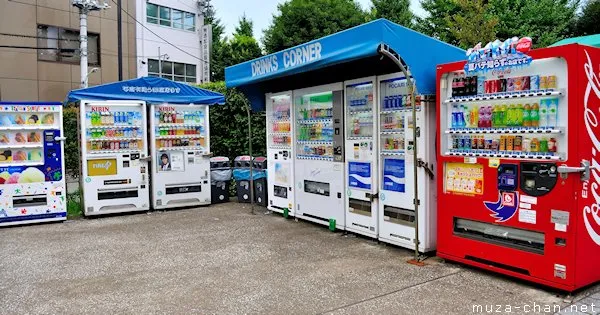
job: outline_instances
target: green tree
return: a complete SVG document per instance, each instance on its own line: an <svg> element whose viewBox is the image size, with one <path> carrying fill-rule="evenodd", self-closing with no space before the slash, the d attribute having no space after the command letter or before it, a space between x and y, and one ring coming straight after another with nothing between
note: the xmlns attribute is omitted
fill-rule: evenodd
<svg viewBox="0 0 600 315"><path fill-rule="evenodd" d="M496 28L498 39L504 39L515 36L528 36L532 38L534 47L545 47L571 35L574 30L576 11L580 0L489 0L488 13L496 16L499 22Z"/></svg>
<svg viewBox="0 0 600 315"><path fill-rule="evenodd" d="M295 46L315 39L341 31L348 28L362 24L367 20L366 14L361 8L359 4L353 0L290 0L278 5L278 13L273 16L273 20L269 27L265 30L263 42L266 52L271 53Z"/></svg>
<svg viewBox="0 0 600 315"><path fill-rule="evenodd" d="M410 0L372 0L372 6L370 15L372 19L384 18L396 23L404 26L410 28L413 26L413 21L415 17L413 13L410 9Z"/></svg>
<svg viewBox="0 0 600 315"><path fill-rule="evenodd" d="M460 13L460 9L456 0L421 0L421 6L427 14L425 18L417 17L416 21L415 29L422 33L454 45L458 45L458 40L454 35L450 27L448 18L452 16Z"/></svg>
<svg viewBox="0 0 600 315"><path fill-rule="evenodd" d="M460 12L446 18L451 34L456 39L459 46L464 49L472 47L479 42L485 43L492 41L496 38L495 28L498 23L498 17L487 15L488 6L485 0L456 0L459 6Z"/></svg>
<svg viewBox="0 0 600 315"><path fill-rule="evenodd" d="M253 36L253 22L244 15L239 19L239 25L235 28L235 32L232 39L226 43L229 57L225 65L226 67L257 58L263 55L258 43Z"/></svg>
<svg viewBox="0 0 600 315"><path fill-rule="evenodd" d="M600 0L589 0L583 7L582 12L578 19L576 29L576 35L580 36L583 35L587 35L600 34Z"/></svg>

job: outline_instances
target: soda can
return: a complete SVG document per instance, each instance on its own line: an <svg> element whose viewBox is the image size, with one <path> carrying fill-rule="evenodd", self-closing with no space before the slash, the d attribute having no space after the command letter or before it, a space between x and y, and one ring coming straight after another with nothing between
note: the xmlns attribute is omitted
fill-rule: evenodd
<svg viewBox="0 0 600 315"><path fill-rule="evenodd" d="M507 92L507 79L500 79L499 82L500 83L499 86L499 92Z"/></svg>
<svg viewBox="0 0 600 315"><path fill-rule="evenodd" d="M471 141L471 149L473 150L477 150L478 148L478 140L476 136L472 136L470 137Z"/></svg>
<svg viewBox="0 0 600 315"><path fill-rule="evenodd" d="M547 77L547 88L550 89L556 89L557 87L557 79L556 75L551 75Z"/></svg>
<svg viewBox="0 0 600 315"><path fill-rule="evenodd" d="M514 84L514 78L508 78L507 81L507 86L506 91L509 92L513 92L515 91Z"/></svg>
<svg viewBox="0 0 600 315"><path fill-rule="evenodd" d="M522 78L523 82L523 86L522 90L525 91L529 91L530 89L530 76L525 76L523 77Z"/></svg>
<svg viewBox="0 0 600 315"><path fill-rule="evenodd" d="M491 88L490 86L491 91L489 92L493 93L497 93L498 91L498 80L491 80Z"/></svg>
<svg viewBox="0 0 600 315"><path fill-rule="evenodd" d="M490 94L491 92L491 81L489 80L485 80L484 83L484 93L486 94Z"/></svg>
<svg viewBox="0 0 600 315"><path fill-rule="evenodd" d="M463 148L466 150L470 150L472 147L471 140L470 136L466 136L464 139L464 144Z"/></svg>
<svg viewBox="0 0 600 315"><path fill-rule="evenodd" d="M530 88L531 91L536 91L540 89L540 79L539 75L532 75L529 80Z"/></svg>
<svg viewBox="0 0 600 315"><path fill-rule="evenodd" d="M480 150L484 150L485 148L485 140L483 136L482 136L477 139L477 149Z"/></svg>
<svg viewBox="0 0 600 315"><path fill-rule="evenodd" d="M465 141L464 137L460 136L456 137L458 138L458 144L457 149L459 150L463 150L465 147Z"/></svg>
<svg viewBox="0 0 600 315"><path fill-rule="evenodd" d="M485 83L486 81L484 76L477 76L477 95L482 95L487 92L485 92Z"/></svg>
<svg viewBox="0 0 600 315"><path fill-rule="evenodd" d="M523 137L521 136L515 136L513 146L514 151L522 151L522 147Z"/></svg>
<svg viewBox="0 0 600 315"><path fill-rule="evenodd" d="M452 149L456 150L461 148L460 145L459 137L457 136L453 136L453 140Z"/></svg>
<svg viewBox="0 0 600 315"><path fill-rule="evenodd" d="M489 139L485 139L484 149L486 150L490 150L492 149L493 141L494 140L487 138Z"/></svg>
<svg viewBox="0 0 600 315"><path fill-rule="evenodd" d="M540 76L539 79L539 89L542 90L547 90L548 88L548 77L544 76Z"/></svg>

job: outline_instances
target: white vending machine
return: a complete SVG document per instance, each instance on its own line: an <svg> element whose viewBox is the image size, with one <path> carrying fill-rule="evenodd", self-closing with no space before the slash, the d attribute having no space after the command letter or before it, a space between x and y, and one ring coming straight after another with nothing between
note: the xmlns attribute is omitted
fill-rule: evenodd
<svg viewBox="0 0 600 315"><path fill-rule="evenodd" d="M379 173L380 177L379 198L379 240L388 243L411 249L415 249L415 211L414 188L414 149L413 134L417 129L417 157L420 161L417 175L418 179L419 227L419 252L426 252L436 249L436 183L433 179L434 165L436 156L435 127L436 123L435 108L435 102L427 102L417 96L416 117L416 124L413 120L412 109L409 105L409 94L406 77L402 73L397 73L378 77L379 93Z"/></svg>
<svg viewBox="0 0 600 315"><path fill-rule="evenodd" d="M346 230L374 238L378 236L378 203L377 199L378 185L378 158L377 125L376 88L377 84L376 77L372 77L359 79L345 82L345 157L346 196L345 200L346 220Z"/></svg>
<svg viewBox="0 0 600 315"><path fill-rule="evenodd" d="M188 105L154 104L149 107L151 120L150 127L151 133L152 205L154 209L162 209L178 207L206 205L211 204L209 127L209 112L208 105Z"/></svg>
<svg viewBox="0 0 600 315"><path fill-rule="evenodd" d="M295 216L294 205L294 147L292 146L293 132L292 123L293 119L292 102L292 92L282 92L284 93L270 94L266 94L267 137L267 154L268 166L267 170L268 186L268 201L267 208L272 211L284 214L284 216Z"/></svg>
<svg viewBox="0 0 600 315"><path fill-rule="evenodd" d="M82 154L81 177L81 186L83 190L83 203L85 216L148 210L150 208L148 158L147 154L146 103L142 101L80 101L80 126Z"/></svg>
<svg viewBox="0 0 600 315"><path fill-rule="evenodd" d="M340 229L345 230L345 216L344 203L345 199L344 170L344 136L343 83L327 85L293 91L295 114L295 143L296 147L294 163L294 179L296 183L296 217L321 224L328 225L331 230Z"/></svg>
<svg viewBox="0 0 600 315"><path fill-rule="evenodd" d="M0 104L0 226L13 225L65 220L67 216L66 209L65 165L64 160L64 139L62 121L62 105L58 103L36 103L6 102Z"/></svg>

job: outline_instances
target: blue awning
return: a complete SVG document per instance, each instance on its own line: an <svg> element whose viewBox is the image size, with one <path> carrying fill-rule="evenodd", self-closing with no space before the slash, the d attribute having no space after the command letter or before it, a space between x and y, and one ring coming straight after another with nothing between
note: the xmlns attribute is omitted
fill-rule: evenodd
<svg viewBox="0 0 600 315"><path fill-rule="evenodd" d="M378 48L380 44L386 44L392 49L397 52L409 68L420 94L436 94L436 66L440 64L458 61L466 59L465 51L459 48L422 34L384 19L380 19L343 31L285 50L250 61L226 68L225 75L227 87L239 87L250 99L255 110L264 108L264 92L270 92L268 85L275 79L321 69L332 66L378 55ZM390 72L398 72L397 67Z"/></svg>
<svg viewBox="0 0 600 315"><path fill-rule="evenodd" d="M223 95L219 93L199 88L186 84L160 78L150 77L142 77L142 78L110 83L83 89L72 90L67 97L67 102L76 102L82 100L140 100L149 103L192 104L203 104L207 105L222 104L226 103Z"/></svg>

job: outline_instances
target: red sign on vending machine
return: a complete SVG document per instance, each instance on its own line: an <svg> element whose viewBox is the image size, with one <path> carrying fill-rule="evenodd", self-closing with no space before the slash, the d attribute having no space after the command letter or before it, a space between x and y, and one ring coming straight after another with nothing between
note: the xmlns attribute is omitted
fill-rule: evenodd
<svg viewBox="0 0 600 315"><path fill-rule="evenodd" d="M600 49L573 44L526 52L533 61L528 65L511 68L509 72L480 72L467 74L477 77L477 93L452 93L452 81L465 76L465 61L438 66L438 161L442 167L438 168L438 256L567 291L572 291L600 280L600 96ZM469 182L456 181L456 165L471 165L482 169L478 179L485 188L481 194L457 193L457 187L469 187Z"/></svg>

